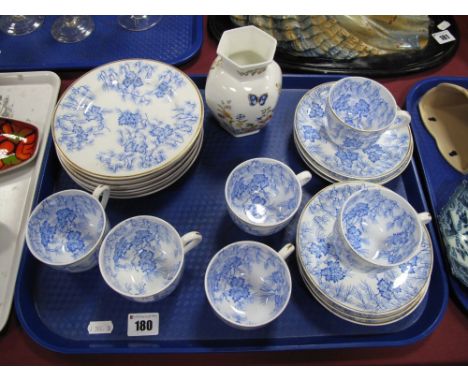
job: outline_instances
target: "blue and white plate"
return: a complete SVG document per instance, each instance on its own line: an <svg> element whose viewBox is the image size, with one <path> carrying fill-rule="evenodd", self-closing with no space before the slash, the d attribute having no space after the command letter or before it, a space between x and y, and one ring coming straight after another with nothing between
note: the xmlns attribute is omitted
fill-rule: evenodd
<svg viewBox="0 0 468 382"><path fill-rule="evenodd" d="M403 309L397 312L392 312L392 314L388 315L375 316L371 314L361 314L347 310L340 306L330 301L317 290L308 280L305 272L300 263L299 264L299 270L307 288L313 297L326 309L333 314L347 321L357 324L368 326L377 326L388 325L406 317L415 311L423 301L427 293L429 285L429 279L428 281L418 297L414 299L414 301Z"/></svg>
<svg viewBox="0 0 468 382"><path fill-rule="evenodd" d="M326 102L329 91L333 83L325 83L310 90L305 94L298 104L295 115L294 128L297 140L307 156L314 162L335 176L348 180L363 180L372 181L376 179L385 178L403 171L402 164L409 163L408 158L411 158L412 148L412 140L409 125L389 129L383 133L376 143L364 149L351 149L340 147L330 140L325 130L327 121L325 111Z"/></svg>
<svg viewBox="0 0 468 382"><path fill-rule="evenodd" d="M202 147L203 137L203 131L192 149L185 155L184 159L173 166L169 171L149 177L138 178L138 182L126 183L128 182L106 182L109 186L111 190L111 197L118 199L125 199L141 197L160 191L170 186L178 180L189 170L196 160ZM91 191L96 187L97 181L84 176L68 167L67 163L63 161L63 158L59 157L59 161L72 179L79 185L86 190Z"/></svg>
<svg viewBox="0 0 468 382"><path fill-rule="evenodd" d="M158 61L138 59L113 62L99 67L87 73L66 90L58 103L53 121L52 130L54 140L58 153L83 172L90 174L98 179L132 178L163 170L184 156L194 144L202 128L204 110L202 98L198 89L188 76L174 67Z"/></svg>
<svg viewBox="0 0 468 382"><path fill-rule="evenodd" d="M356 179L336 174L319 165L319 164L311 159L308 155L306 150L301 146L295 132L294 135L294 141L299 154L302 159L309 167L313 171L324 179L331 183L343 181L352 181ZM414 145L412 137L410 137L410 149L408 154L397 168L393 171L383 176L365 180L377 184L383 185L389 182L397 177L402 174L407 167L411 161L413 149Z"/></svg>
<svg viewBox="0 0 468 382"><path fill-rule="evenodd" d="M426 230L418 253L408 262L389 269L379 269L370 272L353 266L344 258L348 255L340 252L335 244L334 227L339 212L346 199L355 191L376 186L370 183L356 182L349 182L330 185L314 196L305 207L298 223L297 234L297 257L306 273L308 279L320 293L333 303L349 311L376 316L386 315L403 310L418 298L425 287L430 277L433 264L433 256L432 247L429 236Z"/></svg>

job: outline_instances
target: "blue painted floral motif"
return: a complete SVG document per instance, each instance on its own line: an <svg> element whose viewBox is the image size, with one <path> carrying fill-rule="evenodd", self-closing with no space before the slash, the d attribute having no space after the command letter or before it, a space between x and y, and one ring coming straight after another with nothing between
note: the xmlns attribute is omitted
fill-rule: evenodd
<svg viewBox="0 0 468 382"><path fill-rule="evenodd" d="M150 120L140 111L131 112L127 110L118 112L119 137L118 142L121 149L120 151L115 150L103 151L98 152L97 158L105 168L112 173L116 173L122 169L130 171L136 169L145 169L150 168L163 162L167 159L167 148L174 149L186 142L187 138L192 135L195 123L198 121L199 116L197 112L195 103L187 101L186 103L172 110L172 118L173 124L166 123L160 120Z"/></svg>
<svg viewBox="0 0 468 382"><path fill-rule="evenodd" d="M255 159L246 162L236 169L228 181L226 188L229 201L235 213L248 221L255 223L270 224L274 224L283 220L290 216L296 209L300 202L300 186L295 175L281 164L269 160Z"/></svg>
<svg viewBox="0 0 468 382"><path fill-rule="evenodd" d="M411 261L400 266L387 269L377 269L371 272L351 266L347 260L348 253L344 254L337 244L335 230L335 224L340 210L346 200L355 192L362 189L366 189L373 186L367 183L338 183L328 187L315 196L304 209L298 223L297 249L298 259L310 283L332 303L337 304L342 309L360 317L369 317L376 314L386 314L402 307L414 300L424 288L432 270L433 256L429 235L425 229L422 243L417 254Z"/></svg>
<svg viewBox="0 0 468 382"><path fill-rule="evenodd" d="M380 295L384 298L389 301L395 296L395 294L401 291L401 288L397 287L395 288L392 281L387 280L383 279L380 279L377 284L377 287Z"/></svg>
<svg viewBox="0 0 468 382"><path fill-rule="evenodd" d="M109 111L95 104L95 95L88 86L72 87L70 94L61 102L60 111L55 122L55 129L58 135L58 142L64 145L71 152L81 150L94 142L96 138L104 134L108 129L105 123L105 114L110 112Z"/></svg>
<svg viewBox="0 0 468 382"><path fill-rule="evenodd" d="M356 149L360 145L351 139L347 140L341 147L331 141L325 129L327 125L327 119L325 115L325 108L330 88L333 83L326 83L312 89L302 98L297 107L295 119L295 134L302 149L312 160L329 172L345 179L367 179L380 178L397 170L410 154L411 144L409 125L389 129L383 133L375 143L364 149Z"/></svg>
<svg viewBox="0 0 468 382"><path fill-rule="evenodd" d="M33 212L28 223L27 235L30 248L38 258L42 259L51 264L62 264L77 260L87 255L96 244L106 228L106 220L102 208L97 200L90 195L80 191L71 190L64 193L55 194L41 202Z"/></svg>
<svg viewBox="0 0 468 382"><path fill-rule="evenodd" d="M48 221L44 221L44 223L40 226L39 231L40 241L42 245L43 246L47 248L50 244L54 242L57 229L56 225L51 225Z"/></svg>
<svg viewBox="0 0 468 382"><path fill-rule="evenodd" d="M391 192L384 189L370 188L350 197L342 212L343 230L346 238L350 244L361 256L386 265L396 264L401 262L418 248L420 240L419 224L415 215L409 211L392 196Z"/></svg>
<svg viewBox="0 0 468 382"><path fill-rule="evenodd" d="M106 70L101 70L97 77L99 82L101 82L103 90L107 91L111 91L119 93L123 101L130 100L136 104L148 105L151 101L151 91L150 91L144 87L145 83L152 78L157 66L147 64L141 61L135 61L131 63L127 63L105 69Z"/></svg>
<svg viewBox="0 0 468 382"><path fill-rule="evenodd" d="M384 152L381 146L377 144L373 144L363 150L364 152L368 157L371 162L375 163L379 161L383 157L384 153Z"/></svg>
<svg viewBox="0 0 468 382"><path fill-rule="evenodd" d="M185 81L180 74L172 70L166 70L159 75L159 83L156 88L155 93L156 97L161 98L167 96L173 97L175 93L173 92L177 89L185 85Z"/></svg>
<svg viewBox="0 0 468 382"><path fill-rule="evenodd" d="M158 219L147 217L135 217L125 221L111 231L103 242L101 252L106 281L119 291L130 295L137 296L161 291L174 281L182 265L183 257L183 252L177 232Z"/></svg>
<svg viewBox="0 0 468 382"><path fill-rule="evenodd" d="M330 96L330 101L334 111L343 121L357 129L368 130L380 129L382 126L386 126L393 121L395 114L391 100L373 81L365 79L358 79L351 78L338 81Z"/></svg>
<svg viewBox="0 0 468 382"><path fill-rule="evenodd" d="M462 283L468 287L468 180L464 179L456 188L446 204L442 208L438 218L439 225L441 230L447 256L451 267L452 272Z"/></svg>
<svg viewBox="0 0 468 382"><path fill-rule="evenodd" d="M213 258L208 267L206 281L206 288L209 299L216 312L229 321L244 325L253 326L260 325L272 319L283 310L291 292L291 283L289 271L282 260L269 247L257 245L253 242L237 242L226 247Z"/></svg>
<svg viewBox="0 0 468 382"><path fill-rule="evenodd" d="M321 275L326 281L330 281L335 283L343 279L346 275L339 263L340 262L331 260L326 262L326 267L321 270Z"/></svg>
<svg viewBox="0 0 468 382"><path fill-rule="evenodd" d="M140 175L148 169L161 166L189 148L202 128L203 103L198 90L183 73L163 63L156 64L148 60L127 60L119 62L110 63L78 80L76 84L68 89L58 105L53 127L53 139L65 157L85 171L102 176L114 176L118 174L123 176Z"/></svg>
<svg viewBox="0 0 468 382"><path fill-rule="evenodd" d="M77 231L71 231L66 234L66 247L67 251L73 253L74 256L79 256L85 248L86 245L84 241L81 236L81 233Z"/></svg>

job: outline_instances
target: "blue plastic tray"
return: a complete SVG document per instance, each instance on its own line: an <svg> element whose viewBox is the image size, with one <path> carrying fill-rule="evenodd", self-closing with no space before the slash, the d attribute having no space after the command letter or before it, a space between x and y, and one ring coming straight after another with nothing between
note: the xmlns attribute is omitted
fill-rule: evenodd
<svg viewBox="0 0 468 382"><path fill-rule="evenodd" d="M0 71L37 70L81 70L93 68L111 61L128 58L144 58L160 60L175 65L183 64L192 58L201 48L203 37L203 16L163 16L162 20L154 28L140 32L132 32L124 29L117 23L117 16L92 16L95 23L95 29L89 38L81 42L73 44L60 43L54 40L50 32L55 16L47 16L42 26L36 31L28 35L11 37L0 32Z"/></svg>
<svg viewBox="0 0 468 382"><path fill-rule="evenodd" d="M406 109L410 112L412 119L411 125L415 140L417 163L425 179L424 184L432 211L432 214L436 219L442 207L447 203L448 199L453 192L455 188L466 176L460 173L447 163L438 150L435 140L425 127L421 119L418 107L420 98L429 90L434 87L443 82L448 82L468 88L468 77L433 77L418 82L410 91L407 97L406 104ZM452 275L447 260L446 263L446 269L448 274L448 278L454 294L466 312L468 312L468 289L454 277ZM438 237L434 243L438 248L443 248L443 242L438 229Z"/></svg>
<svg viewBox="0 0 468 382"><path fill-rule="evenodd" d="M15 300L17 315L26 332L36 341L46 348L65 353L145 353L261 351L364 347L401 346L420 340L433 331L442 318L447 303L448 289L439 251L435 250L435 265L427 298L413 314L398 323L382 327L368 327L352 324L329 314L309 293L299 275L295 255L288 259L293 281L292 298L284 313L273 323L262 329L251 331L241 331L228 327L215 316L206 299L204 292L204 273L211 258L222 247L235 241L255 238L239 230L230 219L224 202L224 183L230 171L240 162L256 156L268 156L284 161L296 172L306 169L295 148L292 135L294 111L299 100L307 90L321 83L338 78L333 76L299 76L284 76L283 91L273 118L268 127L258 134L240 139L234 138L219 127L207 108L205 119L205 138L200 156L188 173L179 181L164 191L142 199L109 201L107 211L113 225L130 216L142 214L152 214L171 222L181 234L194 229L200 230L204 238L201 244L187 256L187 266L181 283L176 291L165 300L149 304L139 304L122 298L105 285L97 269L80 274L61 273L40 264L25 250L18 279ZM50 151L43 164L43 171L37 201L58 190L77 187L58 164L53 145L50 141ZM414 162L407 170L388 186L407 197L419 212L427 209ZM160 334L156 337L127 337L127 315L140 312L158 312L160 316ZM260 240L277 249L295 239L296 221L281 232ZM104 335L88 335L87 328L89 321L113 321L114 332ZM304 204L328 183L316 176L304 189ZM205 77L194 77L199 88L204 89Z"/></svg>

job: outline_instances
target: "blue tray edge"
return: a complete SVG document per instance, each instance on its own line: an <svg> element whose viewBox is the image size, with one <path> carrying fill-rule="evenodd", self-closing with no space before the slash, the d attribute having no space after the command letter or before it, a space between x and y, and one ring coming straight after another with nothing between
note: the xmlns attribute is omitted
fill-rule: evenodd
<svg viewBox="0 0 468 382"><path fill-rule="evenodd" d="M194 20L195 20L193 28L194 33L192 35L192 44L189 50L188 50L182 55L173 60L163 61L174 66L180 66L186 64L200 52L204 37L203 20L203 15L193 15ZM87 66L70 67L69 65L63 65L57 64L52 67L38 64L37 66L13 66L5 65L2 69L3 72L23 71L70 71L83 70L88 71L95 67L104 64L99 62L97 65Z"/></svg>
<svg viewBox="0 0 468 382"><path fill-rule="evenodd" d="M441 269L443 303L435 316L431 318L431 322L420 332L416 336L392 339L392 334L383 335L377 340L369 340L370 336L356 336L350 341L341 342L289 344L234 347L204 346L192 346L178 347L174 346L156 347L145 347L137 348L133 347L123 348L98 347L92 348L86 346L70 348L51 343L42 337L36 334L27 321L20 297L21 293L20 282L16 284L14 301L16 314L21 325L25 331L36 343L45 348L52 351L65 354L166 354L207 353L215 352L220 353L253 352L292 351L327 349L362 348L373 348L407 346L422 340L431 334L441 322L447 308L448 300L448 287L446 273ZM36 192L34 200L34 206L36 205L44 186L43 180L46 175L47 163L50 159L50 152L53 145L51 136L49 136L46 149L49 154L45 157L41 168L40 181L41 186ZM297 75L283 75L283 88L301 86L301 79L308 77L324 78L322 75ZM413 157L410 165L415 169L415 183L421 196L422 204L427 208L427 203L418 171ZM440 251L435 246L434 251L435 266L433 272L443 267ZM204 87L206 75L193 75L192 78L198 87ZM21 273L26 265L25 249L22 256L19 273ZM431 223L428 227L433 242L435 233ZM341 76L326 76L331 81L341 78Z"/></svg>
<svg viewBox="0 0 468 382"><path fill-rule="evenodd" d="M416 83L410 90L406 98L405 106L406 110L412 114L419 116L419 112L417 104L421 96L417 95L421 88L426 88L426 91L442 82L464 81L468 83L468 78L460 76L435 76L427 78ZM444 269L443 273L445 274L452 291L455 296L458 303L464 309L465 313L468 313L468 302L466 298L463 298L462 293L467 293L462 291L463 288L451 273L449 264L443 252L442 239L439 228L437 228L433 237L433 241L439 248L442 254ZM421 154L417 144L417 138L413 131L413 135L415 139L415 147L414 149L417 167L423 181L423 189L426 201L427 200L433 217L435 217L435 204L433 200L431 192L429 192L429 186L427 181L426 170L423 165L423 162Z"/></svg>

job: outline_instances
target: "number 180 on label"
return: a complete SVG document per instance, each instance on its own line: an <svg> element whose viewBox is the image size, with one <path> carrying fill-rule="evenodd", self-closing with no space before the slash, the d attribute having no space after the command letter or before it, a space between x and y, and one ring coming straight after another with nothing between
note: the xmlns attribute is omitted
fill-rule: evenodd
<svg viewBox="0 0 468 382"><path fill-rule="evenodd" d="M127 336L154 336L159 334L159 313L133 313L128 315L128 319Z"/></svg>

